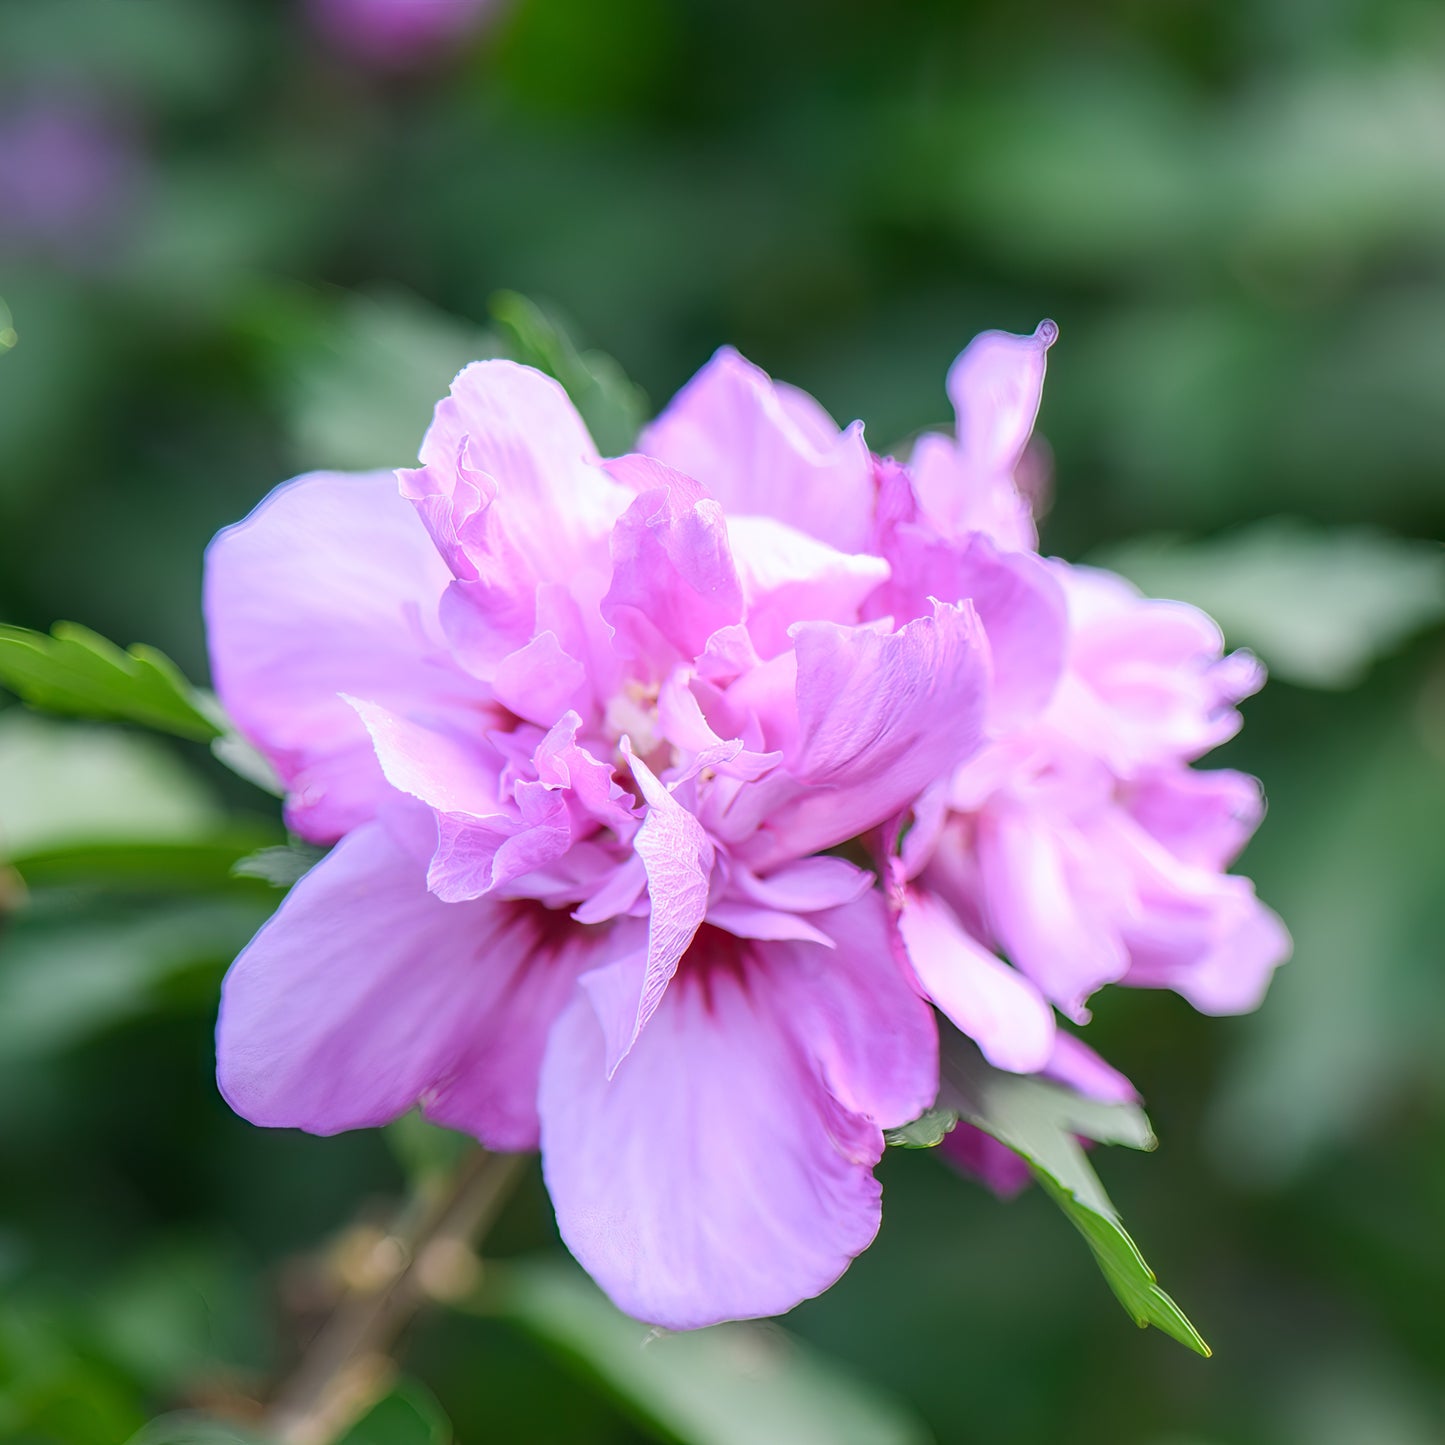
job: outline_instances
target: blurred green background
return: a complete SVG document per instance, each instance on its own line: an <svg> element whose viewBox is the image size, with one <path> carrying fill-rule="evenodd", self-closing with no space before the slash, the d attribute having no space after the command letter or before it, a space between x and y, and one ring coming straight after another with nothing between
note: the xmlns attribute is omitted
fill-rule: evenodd
<svg viewBox="0 0 1445 1445"><path fill-rule="evenodd" d="M378 68L327 37L301 5L253 0L0 0L0 302L0 495L0 620L39 628L70 617L123 642L150 641L205 678L198 585L205 541L297 470L405 464L452 371L497 343L490 298L512 288L553 307L583 344L612 354L658 406L724 341L867 427L877 450L946 420L945 367L976 330L1060 323L1040 423L1057 479L1044 550L1116 564L1153 591L1204 602L1274 673L1222 760L1263 776L1272 811L1243 865L1295 932L1297 952L1258 1016L1209 1021L1163 994L1103 995L1090 1033L1143 1090L1162 1148L1097 1161L1131 1231L1217 1353L1205 1362L1123 1318L1069 1226L1037 1191L1005 1206L921 1152L889 1152L882 1237L834 1290L769 1333L741 1335L663 1400L591 1297L544 1271L481 1315L431 1310L403 1342L421 1420L438 1399L461 1442L912 1441L1069 1445L1438 1445L1445 1436L1445 659L1440 538L1445 517L1445 10L1430 0L1114 0L864 5L855 0L517 0L432 54ZM210 1410L244 1419L325 1302L313 1257L363 1209L380 1219L403 1190L407 1150L372 1134L323 1139L254 1130L229 1114L212 1085L211 1031L221 970L281 895L261 880L229 880L231 859L281 836L274 809L194 747L38 717L0 706L0 857L32 861L0 881L10 911L0 952L0 1439L114 1445L169 1410ZM493 1234L526 1272L557 1247L538 1178L530 1175ZM749 1417L759 1380L777 1367L797 1416ZM367 1441L444 1440L443 1425L381 1422Z"/></svg>

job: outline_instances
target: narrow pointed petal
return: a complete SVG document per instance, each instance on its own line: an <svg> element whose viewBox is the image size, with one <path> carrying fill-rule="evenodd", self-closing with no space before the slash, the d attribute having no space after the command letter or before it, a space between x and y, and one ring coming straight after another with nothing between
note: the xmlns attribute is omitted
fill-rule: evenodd
<svg viewBox="0 0 1445 1445"><path fill-rule="evenodd" d="M646 957L633 997L618 1002L625 1015L609 1032L607 1068L610 1075L626 1055L653 1014L706 913L715 849L698 819L680 804L639 758L629 755L630 768L648 806L647 816L632 843L646 870L651 907Z"/></svg>

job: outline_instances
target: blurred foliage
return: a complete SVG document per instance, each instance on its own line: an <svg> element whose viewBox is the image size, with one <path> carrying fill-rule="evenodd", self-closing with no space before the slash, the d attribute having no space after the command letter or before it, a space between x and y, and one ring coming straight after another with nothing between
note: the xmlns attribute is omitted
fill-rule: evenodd
<svg viewBox="0 0 1445 1445"><path fill-rule="evenodd" d="M0 0L0 98L82 90L124 116L138 171L124 211L93 219L79 252L18 237L0 203L0 621L37 630L69 616L122 643L144 638L204 677L198 586L204 543L283 478L305 468L407 465L446 380L475 355L511 353L595 393L588 417L606 447L625 445L642 403L597 353L571 347L550 317L619 360L656 404L725 341L867 427L880 450L946 418L945 366L975 330L1059 321L1035 462L1057 478L1045 549L1115 561L1148 587L1202 601L1276 672L1224 759L1267 780L1272 812L1243 863L1294 930L1298 952L1256 1017L1202 1020L1169 996L1106 993L1090 1030L1145 1093L1162 1149L1097 1160L1112 1199L1219 1354L1206 1364L1109 1311L1084 1256L1037 1189L1006 1206L950 1175L926 1149L889 1151L882 1235L836 1288L786 1321L825 1421L838 1372L945 1440L1144 1445L1432 1445L1444 1437L1445 963L1445 676L1437 540L1445 529L1445 11L1428 0L1068 5L716 0L513 0L491 28L426 70L371 75L323 46L297 0ZM317 1318L308 1259L362 1207L385 1213L436 1142L260 1132L232 1117L214 1091L210 1037L222 969L298 870L273 803L217 767L203 745L33 719L12 706L0 729L0 1437L21 1442L240 1441ZM545 1272L527 1308L427 1314L405 1340L401 1398L367 1428L427 1428L434 1396L459 1441L709 1440L758 1402L750 1380L666 1406L618 1328ZM492 1235L500 1259L559 1251L534 1171Z"/></svg>

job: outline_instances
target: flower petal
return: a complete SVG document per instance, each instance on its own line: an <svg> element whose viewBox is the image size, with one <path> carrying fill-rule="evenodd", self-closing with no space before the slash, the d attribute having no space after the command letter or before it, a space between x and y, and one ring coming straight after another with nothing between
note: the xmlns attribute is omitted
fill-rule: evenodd
<svg viewBox="0 0 1445 1445"><path fill-rule="evenodd" d="M989 1062L1000 1068L1022 1073L1038 1072L1048 1061L1054 1048L1055 1026L1052 1010L1031 982L967 935L947 907L924 891L910 891L898 920L910 961L926 993L962 1032L974 1040Z"/></svg>
<svg viewBox="0 0 1445 1445"><path fill-rule="evenodd" d="M255 1124L327 1134L385 1123L421 1101L438 1121L467 1130L495 1149L525 1149L536 1145L536 1078L546 1034L583 970L600 962L600 936L530 902L443 904L427 892L423 868L375 822L353 831L299 883L230 970L224 983L217 1039L220 1088L232 1107Z"/></svg>
<svg viewBox="0 0 1445 1445"><path fill-rule="evenodd" d="M937 1090L936 1038L926 1005L913 994L889 960L881 904L868 927L849 919L828 930L846 944L833 952L807 943L749 944L708 929L623 1066L608 1080L603 1035L592 1008L580 999L563 1014L549 1043L540 1093L545 1171L564 1241L620 1307L643 1320L673 1328L694 1328L723 1320L778 1314L827 1288L874 1237L879 1219L879 1187L871 1172L883 1148L881 1129L905 1122L930 1105ZM861 936L857 949L846 948L849 927Z"/></svg>
<svg viewBox="0 0 1445 1445"><path fill-rule="evenodd" d="M844 628L825 623L804 623L796 627L798 736L788 749L787 768L801 786L791 803L778 803L759 788L756 795L763 832L740 856L757 871L843 842L899 813L932 782L975 750L982 737L989 678L988 647L971 604L937 606L932 617L916 619L892 634L870 627Z"/></svg>
<svg viewBox="0 0 1445 1445"><path fill-rule="evenodd" d="M405 711L419 707L432 714L474 713L487 702L484 689L451 662L436 615L449 573L411 508L397 493L393 475L314 473L275 490L242 522L219 533L206 553L205 604L213 678L223 704L244 734L275 764L288 788L287 822L310 842L329 842L372 815L387 789L364 725L339 694L347 691Z"/></svg>
<svg viewBox="0 0 1445 1445"><path fill-rule="evenodd" d="M776 386L764 372L727 347L719 350L642 434L638 449L697 479L731 516L770 516L849 554L867 550L873 504L870 456L858 424L841 433L820 406L798 390Z"/></svg>
<svg viewBox="0 0 1445 1445"><path fill-rule="evenodd" d="M613 582L602 602L603 616L617 629L619 650L638 659L657 659L659 638L687 662L701 654L715 630L741 622L743 614L742 586L734 566L721 507L688 478L643 458L637 460L665 478L664 484L651 487L635 499L612 531Z"/></svg>

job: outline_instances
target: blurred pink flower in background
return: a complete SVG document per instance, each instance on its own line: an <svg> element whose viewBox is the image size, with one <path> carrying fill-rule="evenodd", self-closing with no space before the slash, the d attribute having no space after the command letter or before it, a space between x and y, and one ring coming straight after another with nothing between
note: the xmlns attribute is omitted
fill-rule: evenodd
<svg viewBox="0 0 1445 1445"><path fill-rule="evenodd" d="M623 1309L674 1328L781 1311L828 1286L877 1231L882 1133L922 1114L939 1092L936 1007L999 1068L1046 1075L1098 1098L1132 1098L1132 1086L1056 1025L1054 1009L1082 1024L1088 995L1107 981L1174 987L1207 1011L1252 1007L1288 945L1281 926L1224 867L1259 819L1258 788L1234 773L1194 773L1187 764L1238 726L1233 704L1261 681L1252 659L1222 656L1217 629L1193 609L1141 600L1115 578L1038 557L1033 520L1013 481L1036 412L1051 324L1031 337L981 336L949 373L958 432L922 440L910 468L871 455L861 433L723 349L639 438L639 454L605 462L558 385L510 362L474 363L439 406L416 469L392 476L315 474L281 488L211 546L206 604L216 686L233 719L281 773L293 830L336 847L294 890L227 977L218 1036L222 1089L248 1119L324 1132L383 1123L414 1106L500 1150L538 1146L564 1239ZM1018 1182L995 1152L961 1131L950 1149L999 1187Z"/></svg>
<svg viewBox="0 0 1445 1445"><path fill-rule="evenodd" d="M144 167L133 128L116 108L77 93L58 90L0 101L0 256L38 255L73 263L103 262L117 242L141 189Z"/></svg>
<svg viewBox="0 0 1445 1445"><path fill-rule="evenodd" d="M502 10L507 0L308 0L312 22L320 33L339 50L372 67L404 69L436 59L471 37Z"/></svg>

